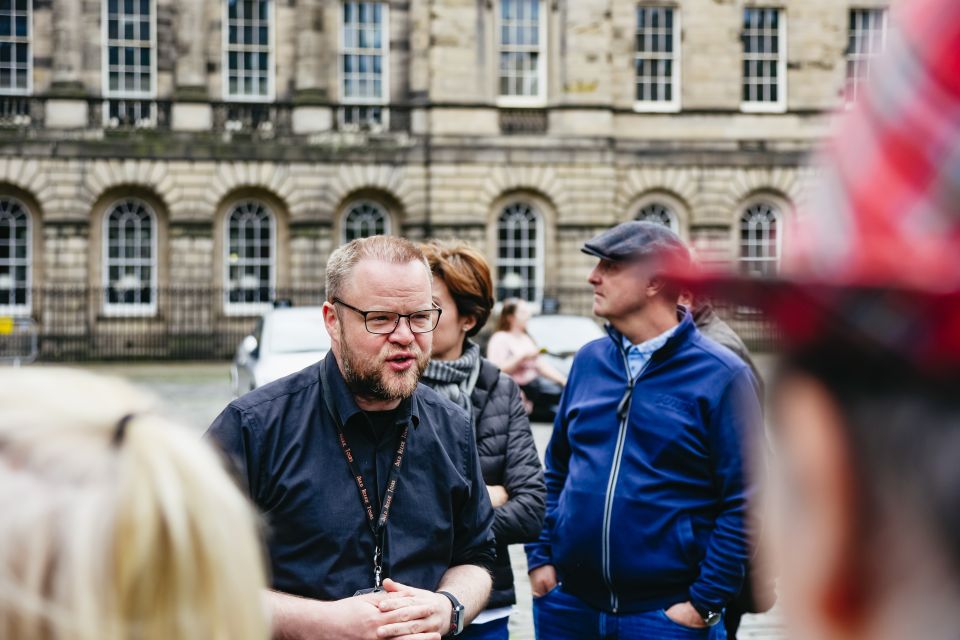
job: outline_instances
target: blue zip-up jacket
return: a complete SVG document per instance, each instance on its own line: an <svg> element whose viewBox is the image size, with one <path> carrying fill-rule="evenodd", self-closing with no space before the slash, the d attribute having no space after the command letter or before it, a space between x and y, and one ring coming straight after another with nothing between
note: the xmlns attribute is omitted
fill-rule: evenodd
<svg viewBox="0 0 960 640"><path fill-rule="evenodd" d="M744 455L761 431L760 411L751 372L732 352L701 336L687 312L674 334L631 382L621 335L608 326L609 337L587 343L575 357L545 458L547 494L546 517L539 541L526 545L529 570L552 563L565 590L601 610L622 614L665 608L688 599L712 610L721 610L740 590L749 549L745 520L748 492Z"/></svg>

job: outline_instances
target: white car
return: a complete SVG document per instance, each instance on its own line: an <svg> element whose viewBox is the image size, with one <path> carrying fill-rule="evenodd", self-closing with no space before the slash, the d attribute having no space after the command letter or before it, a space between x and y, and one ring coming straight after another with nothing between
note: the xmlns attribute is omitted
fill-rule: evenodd
<svg viewBox="0 0 960 640"><path fill-rule="evenodd" d="M274 308L268 311L258 320L253 332L243 339L236 352L231 369L231 380L234 394L238 396L292 373L296 372L322 359L330 349L331 343L323 322L322 307L318 306Z"/></svg>
<svg viewBox="0 0 960 640"><path fill-rule="evenodd" d="M605 335L604 331L596 321L588 317L569 315L552 315L548 314L531 317L527 325L527 331L537 345L545 351L543 357L552 367L565 375L569 374L574 355L583 345Z"/></svg>

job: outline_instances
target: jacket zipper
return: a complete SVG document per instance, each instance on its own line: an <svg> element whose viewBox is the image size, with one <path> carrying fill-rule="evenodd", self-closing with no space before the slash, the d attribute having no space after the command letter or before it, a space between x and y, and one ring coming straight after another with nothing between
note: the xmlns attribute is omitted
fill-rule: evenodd
<svg viewBox="0 0 960 640"><path fill-rule="evenodd" d="M637 378L631 377L628 357L621 345L617 345L623 358L628 382L627 392L631 393L619 423L619 432L614 457L607 488L604 512L602 547L602 559L603 577L610 594L611 612L617 614L619 607L619 600L614 590L611 573L610 534L614 494L618 481L632 400L632 389L642 372L638 372Z"/></svg>

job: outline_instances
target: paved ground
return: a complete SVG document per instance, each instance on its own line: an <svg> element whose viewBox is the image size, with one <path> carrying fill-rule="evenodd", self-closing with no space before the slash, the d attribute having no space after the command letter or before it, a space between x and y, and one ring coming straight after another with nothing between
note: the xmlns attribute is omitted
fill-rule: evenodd
<svg viewBox="0 0 960 640"><path fill-rule="evenodd" d="M125 378L149 390L159 398L169 414L194 429L199 435L232 399L228 365L224 363L172 363L174 364L88 365L84 369ZM526 578L526 560L520 545L511 548L511 557L516 578L518 601L516 612L511 619L511 640L529 640L533 638L529 584ZM776 613L745 618L740 640L780 640L783 636ZM552 427L547 424L533 424L533 432L542 458ZM759 365L763 371L769 367L769 359L760 359Z"/></svg>

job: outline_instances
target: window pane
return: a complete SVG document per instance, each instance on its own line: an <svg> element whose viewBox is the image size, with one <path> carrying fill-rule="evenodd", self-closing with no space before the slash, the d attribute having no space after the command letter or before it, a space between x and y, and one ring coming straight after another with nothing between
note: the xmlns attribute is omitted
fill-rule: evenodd
<svg viewBox="0 0 960 640"><path fill-rule="evenodd" d="M127 199L113 205L104 218L107 244L104 286L107 292L105 303L117 306L145 305L151 303L152 295L144 296L143 291L151 291L155 256L153 244L155 219L150 209L143 201Z"/></svg>
<svg viewBox="0 0 960 640"><path fill-rule="evenodd" d="M779 71L783 53L780 49L780 35L779 31L781 23L780 10L769 8L746 8L744 12L744 17L742 41L743 45L743 98L744 102L775 103L779 102L781 96Z"/></svg>
<svg viewBox="0 0 960 640"><path fill-rule="evenodd" d="M269 78L273 71L272 66L273 54L270 39L270 23L269 0L236 0L235 16L231 21L225 59L228 73L228 95L237 96L262 96L268 93ZM254 71L259 72L250 76L244 72Z"/></svg>
<svg viewBox="0 0 960 640"><path fill-rule="evenodd" d="M540 45L540 23L539 0L502 0L501 9L500 44L500 94L506 96L516 96L537 97L540 89L538 60Z"/></svg>
<svg viewBox="0 0 960 640"><path fill-rule="evenodd" d="M870 75L871 63L885 48L887 18L886 9L855 9L850 11L846 69L846 85L845 98L848 103L856 101Z"/></svg>
<svg viewBox="0 0 960 640"><path fill-rule="evenodd" d="M385 30L389 27L384 22L386 14L381 3L349 1L343 3L340 61L342 80L342 99L346 102L378 103L382 101L384 58L388 54L384 36ZM363 112L367 121L379 121L380 112L370 109ZM356 121L356 117L343 118L345 123Z"/></svg>
<svg viewBox="0 0 960 640"><path fill-rule="evenodd" d="M539 247L540 237L540 216L528 203L518 202L505 207L498 220L497 275L498 284L497 291L498 297L519 296L531 301L537 300L540 296L538 278L542 271L542 255Z"/></svg>
<svg viewBox="0 0 960 640"><path fill-rule="evenodd" d="M673 8L651 8L637 10L637 31L634 39L636 44L635 57L635 68L637 88L636 97L638 101L651 102L669 102L673 94L672 88L675 80L673 76L674 44L675 34L673 30Z"/></svg>
<svg viewBox="0 0 960 640"><path fill-rule="evenodd" d="M354 204L348 208L343 220L343 241L348 242L354 239L389 233L389 219L385 210L375 203L367 201Z"/></svg>
<svg viewBox="0 0 960 640"><path fill-rule="evenodd" d="M263 203L256 201L246 201L234 205L227 217L226 231L228 250L225 266L228 286L227 299L232 302L264 303L269 302L274 268L272 260L273 226L273 216Z"/></svg>
<svg viewBox="0 0 960 640"><path fill-rule="evenodd" d="M779 270L780 250L778 235L780 216L778 208L766 203L762 203L752 206L746 210L740 221L740 258L741 272L748 275L761 276L773 275Z"/></svg>
<svg viewBox="0 0 960 640"><path fill-rule="evenodd" d="M123 0L117 3L111 3L111 10L107 15L106 57L109 67L107 92L110 96L123 97L137 97L149 95L152 90L151 63L155 44L150 26L152 2L140 0ZM110 111L112 117L116 117L125 122L141 117L141 108L134 103L126 103L126 108L122 109L111 104Z"/></svg>

